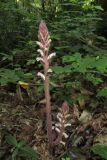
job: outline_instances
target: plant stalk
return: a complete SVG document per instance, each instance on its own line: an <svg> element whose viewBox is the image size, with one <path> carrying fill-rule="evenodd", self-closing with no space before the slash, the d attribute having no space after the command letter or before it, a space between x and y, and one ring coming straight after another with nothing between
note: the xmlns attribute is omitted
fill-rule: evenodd
<svg viewBox="0 0 107 160"><path fill-rule="evenodd" d="M45 93L46 103L46 112L47 116L46 114L47 118L47 128L48 142L49 140L48 144L49 146L48 145L49 149L51 149L53 145L52 132L52 121L51 106L50 98L49 85L49 76L47 72L48 70L48 68L45 64L44 66L44 73L45 77L44 86Z"/></svg>

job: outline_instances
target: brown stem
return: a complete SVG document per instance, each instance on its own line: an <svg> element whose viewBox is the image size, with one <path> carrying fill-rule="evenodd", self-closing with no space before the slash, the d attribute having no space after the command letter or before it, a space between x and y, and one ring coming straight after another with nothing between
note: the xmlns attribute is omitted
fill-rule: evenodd
<svg viewBox="0 0 107 160"><path fill-rule="evenodd" d="M51 107L50 97L49 86L49 76L47 72L48 70L48 68L45 64L44 66L44 73L45 77L44 86L45 93L46 103L46 107L47 121L47 131L48 139L49 143L48 141L49 147L51 149L53 145L52 134L52 122Z"/></svg>

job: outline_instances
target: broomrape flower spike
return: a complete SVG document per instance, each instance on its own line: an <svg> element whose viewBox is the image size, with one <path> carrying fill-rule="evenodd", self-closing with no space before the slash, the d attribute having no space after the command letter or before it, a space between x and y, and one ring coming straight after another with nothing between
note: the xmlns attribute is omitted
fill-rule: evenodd
<svg viewBox="0 0 107 160"><path fill-rule="evenodd" d="M44 73L38 72L38 74L37 75L41 77L44 81L44 87L46 103L46 113L47 129L48 145L49 149L51 149L56 145L60 144L61 142L64 146L65 144L66 143L62 141L63 135L66 139L68 136L65 132L65 127L69 125L69 123L66 124L66 120L68 116L69 107L67 103L68 102L64 102L61 107L58 114L57 115L58 123L56 123L53 127L52 124L53 124L52 119L51 102L50 100L51 98L49 90L49 87L50 81L48 72L49 73L53 71L49 68L50 63L50 59L52 59L55 55L56 57L56 53L52 53L50 54L48 53L51 41L47 26L46 25L44 21L41 21L40 26L39 24L38 39L37 43L39 46L41 48L36 51L39 52L41 56L42 57L37 57L37 59L36 60L41 62L43 66L44 70ZM57 136L53 135L56 131ZM56 137L56 139L53 139L53 137Z"/></svg>
<svg viewBox="0 0 107 160"><path fill-rule="evenodd" d="M44 21L41 21L40 26L39 24L39 29L38 34L39 44L37 40L37 43L40 47L42 49L45 51L49 51L48 50L50 46L51 41L49 33L46 25Z"/></svg>

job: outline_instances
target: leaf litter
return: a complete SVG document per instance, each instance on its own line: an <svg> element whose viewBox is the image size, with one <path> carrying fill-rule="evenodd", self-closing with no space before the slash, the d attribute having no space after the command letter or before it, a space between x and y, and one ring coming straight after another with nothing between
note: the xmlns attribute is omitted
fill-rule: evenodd
<svg viewBox="0 0 107 160"><path fill-rule="evenodd" d="M98 143L107 145L107 111L103 113L104 112L100 113L95 112L94 114L85 110L81 111L79 111L78 106L72 107L70 109L70 115L69 122L72 126L67 128L67 133L69 137L65 146L57 146L54 151L54 155L51 156L48 151L47 140L46 126L45 119L46 121L44 103L40 103L40 104L37 103L29 104L26 102L20 102L16 105L14 106L12 102L14 101L15 104L15 95L13 94L4 93L0 93L1 96L0 101L0 154L6 155L5 157L4 155L4 160L7 158L9 153L10 155L10 146L8 146L5 142L5 136L9 134L13 135L15 136L17 140L23 140L27 141L30 145L32 147L36 150L42 160L54 160L61 159L62 156L65 155L69 156L71 159L84 160L93 160L102 159L90 152L90 148L95 144ZM17 160L23 160L20 156ZM53 114L57 114L55 112L55 110ZM90 117L88 118L84 118L88 116Z"/></svg>

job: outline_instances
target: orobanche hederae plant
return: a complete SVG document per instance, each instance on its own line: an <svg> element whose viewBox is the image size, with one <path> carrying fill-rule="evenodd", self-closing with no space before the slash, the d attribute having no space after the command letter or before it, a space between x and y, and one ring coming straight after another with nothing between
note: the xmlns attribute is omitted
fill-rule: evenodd
<svg viewBox="0 0 107 160"><path fill-rule="evenodd" d="M68 138L68 136L65 132L65 128L71 124L67 123L67 119L69 115L68 113L69 111L69 107L67 103L68 102L64 102L60 108L58 114L57 113L57 118L58 122L53 126L51 110L51 98L49 90L49 82L50 82L49 78L50 72L52 72L51 68L50 70L50 64L51 60L55 55L56 57L56 53L53 53L49 54L49 50L51 42L50 36L45 22L43 21L42 20L39 26L38 37L37 45L38 44L40 48L40 49L36 50L39 52L40 56L41 57L37 57L37 61L41 61L39 62L43 65L44 71L43 73L39 72L38 73L38 77L39 75L42 79L44 83L44 88L46 103L46 107L47 127L48 145L49 149L50 149L57 145L61 143L64 144L65 142L61 140L64 138Z"/></svg>

